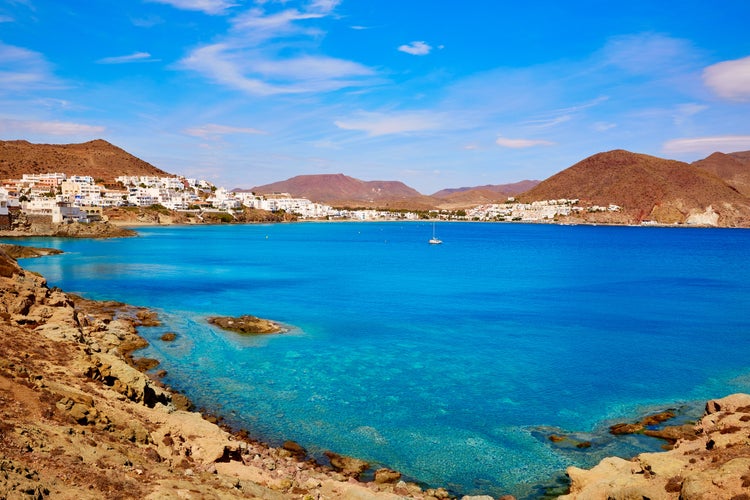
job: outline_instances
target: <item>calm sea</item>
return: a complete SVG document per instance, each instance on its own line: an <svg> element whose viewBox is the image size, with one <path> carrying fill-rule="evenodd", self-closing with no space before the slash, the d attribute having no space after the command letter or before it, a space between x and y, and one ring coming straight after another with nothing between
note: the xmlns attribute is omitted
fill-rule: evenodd
<svg viewBox="0 0 750 500"><path fill-rule="evenodd" d="M317 456L329 449L399 470L408 477L433 486L447 486L459 493L513 493L520 497L534 497L569 465L589 466L608 454L628 455L659 448L661 443L641 438L607 436L606 426L619 419L636 419L646 411L679 407L687 419L695 416L703 400L750 389L750 234L749 230L450 223L436 225L444 245L429 245L430 223L306 223L267 225L142 228L138 238L103 240L35 239L23 244L59 247L66 254L22 261L23 266L42 273L52 285L96 299L113 299L158 309L165 326L141 330L152 346L142 354L160 359L169 384L187 393L198 405L223 413L230 422L273 444L292 438ZM287 323L293 330L284 336L247 338L208 327L205 316L253 314ZM547 439L551 433L566 432L593 444L588 450ZM168 344L158 339L166 331L177 332L177 340Z"/></svg>

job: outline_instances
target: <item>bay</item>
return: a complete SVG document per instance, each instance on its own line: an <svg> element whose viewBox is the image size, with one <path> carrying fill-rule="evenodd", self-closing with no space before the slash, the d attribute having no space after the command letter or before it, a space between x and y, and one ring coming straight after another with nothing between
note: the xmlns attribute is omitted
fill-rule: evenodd
<svg viewBox="0 0 750 500"><path fill-rule="evenodd" d="M22 266L43 274L51 285L92 298L118 300L157 309L164 325L140 330L151 344L142 354L160 359L170 385L185 392L198 405L225 415L229 423L273 444L295 439L317 457L328 449L399 470L410 478L431 486L446 486L458 493L516 494L519 498L533 498L569 465L589 466L608 454L626 456L660 447L659 441L607 436L606 424L667 406L684 405L685 418L696 417L703 400L750 389L750 267L750 230L718 229L456 223L438 223L436 229L443 245L428 245L433 226L426 222L385 222L138 228L139 237L107 240L29 239L24 244L62 248L64 255L22 260ZM217 330L204 322L207 316L251 314L280 321L292 327L286 335L255 339ZM587 450L553 444L546 437L552 432L567 432L593 443ZM177 332L177 341L166 343L158 339L166 331Z"/></svg>

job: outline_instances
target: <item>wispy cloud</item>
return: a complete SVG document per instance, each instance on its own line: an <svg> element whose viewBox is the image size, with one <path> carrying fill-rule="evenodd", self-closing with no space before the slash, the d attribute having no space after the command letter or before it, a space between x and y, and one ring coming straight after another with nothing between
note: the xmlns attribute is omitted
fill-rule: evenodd
<svg viewBox="0 0 750 500"><path fill-rule="evenodd" d="M0 23L5 23L14 22L15 20L15 19L9 16L5 15L0 15Z"/></svg>
<svg viewBox="0 0 750 500"><path fill-rule="evenodd" d="M413 42L399 46L398 50L405 53L417 56L421 56L429 54L433 48L430 45L423 41L413 41Z"/></svg>
<svg viewBox="0 0 750 500"><path fill-rule="evenodd" d="M179 62L179 67L194 71L219 84L251 94L266 96L281 94L291 94L329 92L346 88L366 86L378 82L374 70L356 62L317 54L315 48L302 50L305 43L313 41L322 33L302 21L318 19L331 15L334 8L339 4L339 0L317 0L308 4L304 10L288 9L269 14L260 8L254 8L232 19L232 29L225 37L216 43L197 48Z"/></svg>
<svg viewBox="0 0 750 500"><path fill-rule="evenodd" d="M4 44L0 41L0 94L4 90L27 90L31 88L50 87L56 85L56 80L52 75L49 65L41 54L24 48Z"/></svg>
<svg viewBox="0 0 750 500"><path fill-rule="evenodd" d="M555 144L554 142L544 140L532 139L514 139L500 136L495 140L496 144L502 147L514 149L520 149L541 146L551 146Z"/></svg>
<svg viewBox="0 0 750 500"><path fill-rule="evenodd" d="M146 52L137 52L129 55L109 57L103 58L98 60L97 63L102 64L123 64L139 62L158 62L158 59L153 59L150 53Z"/></svg>
<svg viewBox="0 0 750 500"><path fill-rule="evenodd" d="M102 126L95 126L70 122L51 121L16 120L10 119L0 119L0 132L7 133L39 134L43 135L68 136L100 134L104 132L106 128Z"/></svg>
<svg viewBox="0 0 750 500"><path fill-rule="evenodd" d="M207 137L217 137L226 135L243 134L255 135L260 134L266 134L265 131L253 128L237 127L215 124L206 124L201 126L188 128L184 130L187 135L206 138Z"/></svg>
<svg viewBox="0 0 750 500"><path fill-rule="evenodd" d="M362 131L371 136L378 136L408 133L440 129L444 127L445 121L441 115L427 112L411 112L389 113L361 112L352 118L336 120L334 124L340 129Z"/></svg>
<svg viewBox="0 0 750 500"><path fill-rule="evenodd" d="M694 116L708 109L707 105L692 103L685 104L676 105L673 121L675 125L680 126L686 123Z"/></svg>
<svg viewBox="0 0 750 500"><path fill-rule="evenodd" d="M740 101L746 101L750 100L750 56L739 59L726 61L715 64L708 67L703 71L703 79L706 85L714 91L719 96L726 99Z"/></svg>
<svg viewBox="0 0 750 500"><path fill-rule="evenodd" d="M374 76L374 71L357 63L325 56L305 56L275 59L258 50L236 48L226 44L214 44L194 50L189 56L181 61L181 67L195 71L220 84L252 94L267 96L271 95L327 92L366 84L368 77Z"/></svg>
<svg viewBox="0 0 750 500"><path fill-rule="evenodd" d="M237 4L233 2L225 0L147 0L151 2L170 5L176 8L184 10L196 11L200 11L210 15L219 15L223 14L230 8L237 6Z"/></svg>
<svg viewBox="0 0 750 500"><path fill-rule="evenodd" d="M617 127L617 124L609 122L605 122L599 121L601 122L595 122L593 126L594 130L599 132L603 132Z"/></svg>
<svg viewBox="0 0 750 500"><path fill-rule="evenodd" d="M719 151L727 153L739 151L750 150L750 135L735 135L733 136L723 136L705 137L676 139L668 141L664 144L662 149L666 153L676 154L685 153L693 153L708 154Z"/></svg>
<svg viewBox="0 0 750 500"><path fill-rule="evenodd" d="M572 115L562 115L548 118L529 120L523 123L537 129L550 128L568 122L572 119Z"/></svg>
<svg viewBox="0 0 750 500"><path fill-rule="evenodd" d="M686 40L671 37L657 33L638 33L640 34L627 35L612 37L596 57L608 66L613 66L632 74L642 75L647 74L657 74L662 76L677 71L681 71L687 66L694 64L696 59L696 52L691 43Z"/></svg>

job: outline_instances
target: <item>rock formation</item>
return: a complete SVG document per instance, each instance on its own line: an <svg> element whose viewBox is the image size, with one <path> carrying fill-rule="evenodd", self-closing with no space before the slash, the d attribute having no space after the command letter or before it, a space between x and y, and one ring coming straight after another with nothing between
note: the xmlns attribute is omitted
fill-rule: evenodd
<svg viewBox="0 0 750 500"><path fill-rule="evenodd" d="M750 394L736 394L707 402L705 415L695 427L695 438L677 440L672 450L659 453L643 453L632 459L607 458L588 471L571 466L567 471L571 481L570 493L559 498L563 500L606 499L712 500L719 499L750 500Z"/></svg>
<svg viewBox="0 0 750 500"><path fill-rule="evenodd" d="M283 327L277 323L269 320L260 318L250 315L244 315L237 317L230 317L216 316L207 318L208 323L215 325L225 330L232 331L238 333L252 335L259 335L281 333L285 331Z"/></svg>

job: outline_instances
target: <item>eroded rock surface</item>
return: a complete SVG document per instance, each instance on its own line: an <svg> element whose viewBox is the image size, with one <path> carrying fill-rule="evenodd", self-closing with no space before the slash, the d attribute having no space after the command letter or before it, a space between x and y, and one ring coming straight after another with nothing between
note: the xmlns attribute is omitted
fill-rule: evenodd
<svg viewBox="0 0 750 500"><path fill-rule="evenodd" d="M750 394L735 394L707 402L705 415L693 430L693 434L688 440L675 435L676 442L670 451L658 453L644 453L630 460L607 458L588 471L571 466L567 471L571 481L570 494L559 498L566 500L600 499L619 498L625 499L702 500L728 499L745 500L750 499Z"/></svg>

